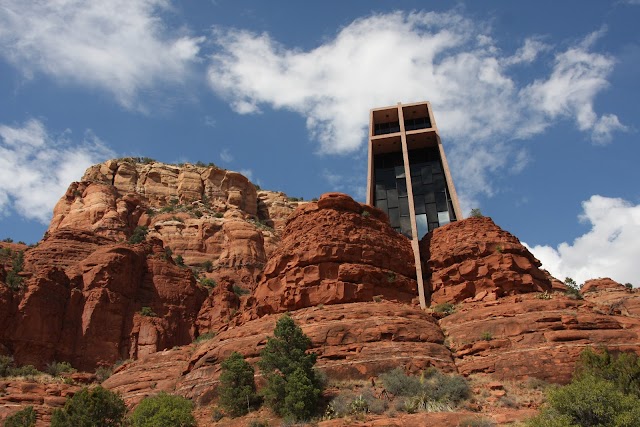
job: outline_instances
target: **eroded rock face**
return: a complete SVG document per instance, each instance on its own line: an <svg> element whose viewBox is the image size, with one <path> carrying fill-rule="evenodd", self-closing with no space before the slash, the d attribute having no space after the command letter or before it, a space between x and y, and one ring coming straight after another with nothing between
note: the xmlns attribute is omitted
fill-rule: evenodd
<svg viewBox="0 0 640 427"><path fill-rule="evenodd" d="M320 304L333 304L372 300L374 296L400 302L411 302L417 293L413 255L409 241L390 227L383 213L377 209L357 203L347 195L336 193L329 193L322 196L317 203L312 202L298 208L287 222L280 246L269 260L264 270L264 275L254 294L258 315L294 310Z"/></svg>
<svg viewBox="0 0 640 427"><path fill-rule="evenodd" d="M196 325L197 314L207 295L206 290L196 284L191 271L177 266L165 257L160 240L139 245L113 244L99 247L83 259L67 267L66 271L57 267L44 267L35 270L32 277L26 281L26 291L11 293L12 301L19 301L13 315L3 320L2 341L19 364L32 364L41 368L53 360L71 362L75 368L92 370L98 365L112 365L116 360L139 357L169 347L190 343L197 334ZM153 315L147 316L141 314L142 307L148 307Z"/></svg>
<svg viewBox="0 0 640 427"><path fill-rule="evenodd" d="M430 277L432 304L447 302L457 303L469 298L493 300L508 295L532 292L551 291L552 285L546 274L539 268L541 264L520 242L517 238L494 224L489 217L470 218L441 227L426 235L421 242L421 254L427 262L427 273Z"/></svg>
<svg viewBox="0 0 640 427"><path fill-rule="evenodd" d="M275 249L279 240L278 234L286 218L297 207L282 193L260 191L259 197L254 185L241 174L211 166L207 167L190 165L176 166L157 162L137 163L131 160L123 159L110 161L88 168L81 182L72 183L54 209L54 215L48 230L49 235L65 232L73 234L84 233L121 242L129 238L137 226L148 227L150 237L159 238L176 256L180 255L188 266L199 266L212 263L219 275L236 275L235 280L252 289L269 253ZM88 254L86 248L74 247L68 252L79 253L74 258L81 259Z"/></svg>
<svg viewBox="0 0 640 427"><path fill-rule="evenodd" d="M522 379L534 377L555 383L565 383L570 380L580 353L587 347L605 346L616 351L631 351L640 352L640 318L636 316L624 316L606 313L598 306L587 301L571 299L560 293L548 294L530 294L511 296L492 302L477 302L463 303L457 312L439 321L446 333L459 372L466 375L473 373L489 373L500 379Z"/></svg>
<svg viewBox="0 0 640 427"><path fill-rule="evenodd" d="M599 278L585 281L585 282L579 291L583 294L590 292L600 291L604 290L621 291L626 289L623 285L609 278Z"/></svg>
<svg viewBox="0 0 640 427"><path fill-rule="evenodd" d="M366 378L402 365L411 372L417 373L431 366L450 372L456 371L450 353L443 344L444 336L432 317L423 311L413 307L389 302L367 302L308 308L293 312L292 316L312 341L312 350L318 354L317 367L328 373L331 378ZM112 376L104 385L121 393L125 399L136 399L144 390L132 384L136 372L150 372L144 376L153 377L153 381L201 403L207 403L215 395L220 371L220 363L234 351L239 351L251 364L256 362L268 336L273 336L274 327L279 315L269 315L222 332L214 338L199 345L188 361L184 361L177 350L151 356L132 363L126 368ZM175 366L163 372L153 366ZM172 376L173 371L181 371L181 376ZM154 393L150 383L146 393Z"/></svg>

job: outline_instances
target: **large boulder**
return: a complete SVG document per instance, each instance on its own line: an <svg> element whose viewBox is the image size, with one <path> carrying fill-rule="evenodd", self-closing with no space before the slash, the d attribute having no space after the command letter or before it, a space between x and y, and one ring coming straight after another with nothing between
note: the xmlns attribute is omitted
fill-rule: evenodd
<svg viewBox="0 0 640 427"><path fill-rule="evenodd" d="M409 240L391 228L385 215L379 210L356 202L348 196L340 193L326 193L316 202L312 202L299 207L288 220L279 247L270 258L264 270L264 275L254 292L254 304L259 315L295 310L320 304L341 304L359 301L371 301L374 297L398 302L411 303L417 294L417 287L413 254Z"/></svg>

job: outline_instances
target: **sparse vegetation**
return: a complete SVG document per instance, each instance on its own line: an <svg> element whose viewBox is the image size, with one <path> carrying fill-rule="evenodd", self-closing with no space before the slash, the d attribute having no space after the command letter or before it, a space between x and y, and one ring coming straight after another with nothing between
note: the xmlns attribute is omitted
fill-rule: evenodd
<svg viewBox="0 0 640 427"><path fill-rule="evenodd" d="M178 255L174 258L175 264L181 267L185 267L184 259L183 259L182 255Z"/></svg>
<svg viewBox="0 0 640 427"><path fill-rule="evenodd" d="M493 427L497 424L492 420L488 418L478 417L470 417L464 419L459 422L459 427Z"/></svg>
<svg viewBox="0 0 640 427"><path fill-rule="evenodd" d="M12 243L15 241L12 238L8 237L4 239L3 238L2 242L7 243Z"/></svg>
<svg viewBox="0 0 640 427"><path fill-rule="evenodd" d="M240 296L245 295L250 293L250 291L246 289L241 287L238 285L234 284L232 287L233 292L238 296Z"/></svg>
<svg viewBox="0 0 640 427"><path fill-rule="evenodd" d="M474 208L470 210L469 217L475 218L479 218L484 217L484 216L479 208Z"/></svg>
<svg viewBox="0 0 640 427"><path fill-rule="evenodd" d="M393 283L395 282L397 277L395 272L388 272L387 275L387 280L389 283Z"/></svg>
<svg viewBox="0 0 640 427"><path fill-rule="evenodd" d="M196 343L200 343L206 341L215 337L215 332L209 332L201 334L192 342Z"/></svg>
<svg viewBox="0 0 640 427"><path fill-rule="evenodd" d="M202 268L207 272L211 272L213 269L213 265L212 261L208 260L201 264Z"/></svg>
<svg viewBox="0 0 640 427"><path fill-rule="evenodd" d="M568 277L566 277L564 283L567 287L567 291L566 289L565 293L569 298L582 300L584 298L580 292L580 286L578 286L576 282L572 278Z"/></svg>
<svg viewBox="0 0 640 427"><path fill-rule="evenodd" d="M96 380L100 383L101 383L110 377L113 371L113 369L109 367L104 366L100 366L95 370Z"/></svg>
<svg viewBox="0 0 640 427"><path fill-rule="evenodd" d="M15 364L13 357L9 356L4 356L0 355L0 377L32 377L44 374L31 365L25 365L18 367Z"/></svg>
<svg viewBox="0 0 640 427"><path fill-rule="evenodd" d="M241 416L247 414L251 409L259 403L254 378L254 369L250 364L246 362L241 354L237 352L233 352L228 358L221 363L222 372L220 376L219 397L219 405L224 409L226 413L233 417Z"/></svg>
<svg viewBox="0 0 640 427"><path fill-rule="evenodd" d="M435 411L450 410L469 396L470 390L467 382L463 377L456 375L446 375L435 369L431 369L423 373L420 378L406 375L401 368L397 368L380 376L386 390L395 395L401 397L396 403L396 409L411 413L422 411Z"/></svg>
<svg viewBox="0 0 640 427"><path fill-rule="evenodd" d="M183 397L169 394L162 392L157 395L143 399L133 412L130 418L132 427L195 427L197 424L192 412L193 408L193 404L190 400Z"/></svg>
<svg viewBox="0 0 640 427"><path fill-rule="evenodd" d="M55 377L64 374L69 374L77 372L77 370L71 366L70 362L58 362L54 361L46 365L45 372Z"/></svg>
<svg viewBox="0 0 640 427"><path fill-rule="evenodd" d="M212 279L208 278L201 278L200 277L199 282L201 285L211 289L215 288L217 285L216 281Z"/></svg>
<svg viewBox="0 0 640 427"><path fill-rule="evenodd" d="M95 426L108 427L120 427L125 425L125 420L126 406L123 400L115 393L105 389L100 386L90 389L85 387L67 400L63 408L54 410L51 422L51 427L91 427Z"/></svg>
<svg viewBox="0 0 640 427"><path fill-rule="evenodd" d="M12 269L8 271L5 280L8 287L14 291L19 291L22 287L23 281L23 277L19 273L23 271L24 265L24 251L8 251L12 258Z"/></svg>
<svg viewBox="0 0 640 427"><path fill-rule="evenodd" d="M152 307L144 306L143 306L140 311L140 313L142 316L149 317L157 317L157 314L150 308Z"/></svg>
<svg viewBox="0 0 640 427"><path fill-rule="evenodd" d="M145 226L137 226L128 241L131 244L137 244L142 242L145 241L146 237L148 233L148 228Z"/></svg>
<svg viewBox="0 0 640 427"><path fill-rule="evenodd" d="M367 218L371 215L369 211L365 210L363 210L361 214L362 217Z"/></svg>
<svg viewBox="0 0 640 427"><path fill-rule="evenodd" d="M135 163L149 164L157 162L155 161L157 160L147 157L125 157L117 159L118 162Z"/></svg>
<svg viewBox="0 0 640 427"><path fill-rule="evenodd" d="M289 202L293 202L304 201L304 198L302 197L287 197L287 199Z"/></svg>
<svg viewBox="0 0 640 427"><path fill-rule="evenodd" d="M550 388L547 393L547 404L538 415L527 422L528 427L543 427L601 426L619 427L640 425L640 361L634 353L611 354L606 350L597 353L590 349L586 349L581 356L573 381L567 386Z"/></svg>
<svg viewBox="0 0 640 427"><path fill-rule="evenodd" d="M258 364L267 382L266 386L262 391L266 404L279 415L299 420L309 419L316 410L319 397L321 393L321 385L316 377L313 367L316 361L316 354L305 352L311 346L311 341L289 315L285 314L277 320L274 336L267 339L267 344L261 352L261 358Z"/></svg>
<svg viewBox="0 0 640 427"><path fill-rule="evenodd" d="M633 285L630 283L625 283L624 285L626 289L631 290L633 290Z"/></svg>
<svg viewBox="0 0 640 427"><path fill-rule="evenodd" d="M481 334L480 338L481 340L490 341L494 338L493 337L492 333L488 331L485 331Z"/></svg>
<svg viewBox="0 0 640 427"><path fill-rule="evenodd" d="M552 299L552 294L546 291L536 294L536 298L539 299L544 300L548 300Z"/></svg>
<svg viewBox="0 0 640 427"><path fill-rule="evenodd" d="M447 316L454 313L456 309L455 305L449 302L444 302L446 303L440 303L433 307L433 311L444 315Z"/></svg>
<svg viewBox="0 0 640 427"><path fill-rule="evenodd" d="M36 422L36 413L31 405L21 410L6 418L3 424L3 427L31 427L35 426Z"/></svg>

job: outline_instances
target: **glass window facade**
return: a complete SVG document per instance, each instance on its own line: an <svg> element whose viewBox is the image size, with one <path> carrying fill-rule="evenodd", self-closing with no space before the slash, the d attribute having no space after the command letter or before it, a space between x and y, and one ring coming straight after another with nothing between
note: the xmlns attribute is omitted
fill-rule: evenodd
<svg viewBox="0 0 640 427"><path fill-rule="evenodd" d="M418 130L416 129L432 128L431 123L429 117L421 117L423 118L407 119L404 120L405 127L405 131Z"/></svg>
<svg viewBox="0 0 640 427"><path fill-rule="evenodd" d="M374 125L374 135L379 135L393 133L400 132L400 126L399 122L389 122L387 123L379 123Z"/></svg>
<svg viewBox="0 0 640 427"><path fill-rule="evenodd" d="M391 225L395 230L411 238L411 226L406 181L403 158L401 152L374 155L374 172L375 194L374 205L384 211L389 217Z"/></svg>
<svg viewBox="0 0 640 427"><path fill-rule="evenodd" d="M451 199L448 192L442 165L437 147L409 150L410 179L413 192L418 238L422 238L428 231L456 220ZM388 214L391 225L394 229L411 238L411 224L403 158L401 152L378 154L374 156L374 180L375 186L374 205Z"/></svg>

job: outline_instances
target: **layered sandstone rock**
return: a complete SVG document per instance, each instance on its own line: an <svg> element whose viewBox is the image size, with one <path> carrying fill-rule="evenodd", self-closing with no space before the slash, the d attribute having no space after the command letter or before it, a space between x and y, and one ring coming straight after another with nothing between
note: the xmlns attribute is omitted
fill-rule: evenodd
<svg viewBox="0 0 640 427"><path fill-rule="evenodd" d="M18 364L32 364L40 368L54 360L71 362L76 368L93 370L97 365L112 365L116 360L139 357L168 347L190 343L197 334L196 317L208 292L196 284L191 271L177 266L166 256L159 240L142 245L113 244L99 247L83 259L67 267L66 271L57 267L36 269L32 278L26 281L24 292L12 294L13 315L3 321L2 342L11 352ZM147 307L151 315L141 315L141 307Z"/></svg>
<svg viewBox="0 0 640 427"><path fill-rule="evenodd" d="M361 301L371 301L374 297L401 302L411 302L417 293L413 255L409 241L390 227L385 215L377 209L357 203L347 195L336 193L326 193L316 202L312 202L298 208L287 222L280 245L268 262L264 270L264 275L254 294L254 304L259 315L294 310L319 304L334 304Z"/></svg>
<svg viewBox="0 0 640 427"><path fill-rule="evenodd" d="M431 316L419 309L390 302L369 302L324 306L298 310L291 315L312 341L312 350L318 354L317 367L335 379L366 378L402 365L411 372L417 373L433 365L446 372L456 371L450 353L443 344L444 336ZM256 362L268 336L272 336L278 315L269 315L222 332L214 338L199 345L188 361L183 360L183 354L175 350L140 359L112 376L104 385L123 394L124 398L133 401L139 399L141 394L155 393L154 388L162 384L162 389L171 389L200 403L207 403L215 396L220 372L220 363L234 351L239 351L251 364ZM141 387L135 379L138 372L151 379ZM181 371L181 376L176 377L173 373ZM155 369L163 365L166 369Z"/></svg>
<svg viewBox="0 0 640 427"><path fill-rule="evenodd" d="M188 165L176 166L146 160L142 163L132 159L120 159L93 166L88 169L80 182L72 183L54 209L54 215L48 230L49 235L65 232L72 234L86 233L117 241L123 241L129 238L137 226L148 227L150 237L158 237L176 256L180 255L187 265L196 267L212 263L217 273L211 277L235 275L235 280L249 288L253 288L270 252L278 245L278 234L286 218L296 207L283 193L262 191L258 194L254 185L242 174L213 167ZM87 255L87 249L76 245L68 251L76 261ZM64 248L64 243L46 239L57 247ZM37 256L41 263L46 257Z"/></svg>
<svg viewBox="0 0 640 427"><path fill-rule="evenodd" d="M519 379L534 377L556 383L569 382L580 353L587 347L605 347L618 351L631 351L640 352L640 318L634 315L628 316L604 313L598 306L587 301L571 299L561 293L545 294L539 293L505 297L497 301L463 303L455 313L441 320L440 325L446 333L459 372L466 375L479 372L488 373L499 379Z"/></svg>
<svg viewBox="0 0 640 427"><path fill-rule="evenodd" d="M32 406L37 416L36 427L44 427L50 425L52 413L55 409L62 408L67 398L72 396L81 389L81 385L58 382L53 381L49 382L42 382L35 379L30 380L26 379L20 379L6 380L0 379L0 421L13 414L23 409L27 406Z"/></svg>
<svg viewBox="0 0 640 427"><path fill-rule="evenodd" d="M546 273L538 268L541 264L520 242L517 238L499 227L488 217L465 219L439 228L426 235L421 242L421 254L427 262L426 273L429 277L432 303L436 304L444 302L460 302L468 298L493 300L508 295L541 291L551 291L552 285Z"/></svg>
<svg viewBox="0 0 640 427"><path fill-rule="evenodd" d="M627 289L623 285L609 278L599 278L585 281L585 282L579 291L583 294L591 292L601 291L605 290L620 291Z"/></svg>

